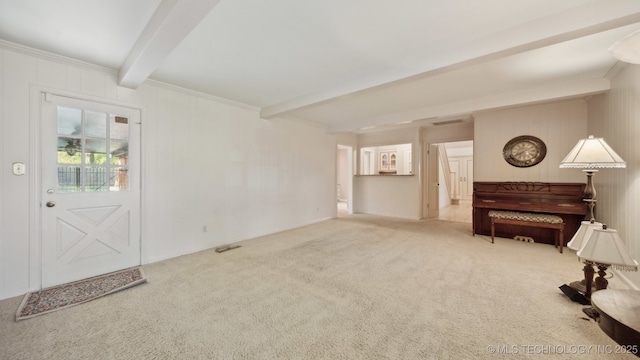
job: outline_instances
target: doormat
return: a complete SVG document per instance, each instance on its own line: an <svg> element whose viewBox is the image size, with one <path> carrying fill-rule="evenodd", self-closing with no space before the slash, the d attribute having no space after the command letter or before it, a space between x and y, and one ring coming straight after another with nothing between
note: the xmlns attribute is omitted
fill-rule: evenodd
<svg viewBox="0 0 640 360"><path fill-rule="evenodd" d="M100 297L114 293L146 282L147 279L141 267L137 267L98 276L33 292L26 294L16 313L16 321L22 320L70 307L90 301Z"/></svg>

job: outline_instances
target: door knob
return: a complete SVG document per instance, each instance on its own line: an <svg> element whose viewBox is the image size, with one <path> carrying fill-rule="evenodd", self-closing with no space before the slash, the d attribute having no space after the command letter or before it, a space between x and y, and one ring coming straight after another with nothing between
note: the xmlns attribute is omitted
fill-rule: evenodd
<svg viewBox="0 0 640 360"><path fill-rule="evenodd" d="M46 203L46 206L49 207L53 207L57 204L55 202L51 201L50 201Z"/></svg>

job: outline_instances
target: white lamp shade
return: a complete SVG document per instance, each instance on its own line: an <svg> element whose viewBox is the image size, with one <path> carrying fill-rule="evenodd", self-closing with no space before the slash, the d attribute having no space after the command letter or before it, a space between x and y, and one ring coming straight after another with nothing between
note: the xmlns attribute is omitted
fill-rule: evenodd
<svg viewBox="0 0 640 360"><path fill-rule="evenodd" d="M591 236L594 229L601 228L603 223L586 221L582 221L580 227L572 238L567 245L567 247L573 250L577 251L581 250Z"/></svg>
<svg viewBox="0 0 640 360"><path fill-rule="evenodd" d="M640 64L640 31L636 31L626 36L615 43L608 50L610 54L619 60L624 62L636 64Z"/></svg>
<svg viewBox="0 0 640 360"><path fill-rule="evenodd" d="M626 162L601 138L595 138L591 135L588 139L581 139L565 158L561 161L560 168L626 168Z"/></svg>
<svg viewBox="0 0 640 360"><path fill-rule="evenodd" d="M612 229L597 229L593 229L592 234L582 248L577 252L577 256L582 259L588 261L598 264L609 265L617 269L624 270L637 271L638 263L630 255L616 230Z"/></svg>

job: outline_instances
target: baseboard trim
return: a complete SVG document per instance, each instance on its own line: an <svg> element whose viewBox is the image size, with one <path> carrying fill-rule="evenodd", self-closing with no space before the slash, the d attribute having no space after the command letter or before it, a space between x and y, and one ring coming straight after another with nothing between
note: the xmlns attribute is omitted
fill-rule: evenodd
<svg viewBox="0 0 640 360"><path fill-rule="evenodd" d="M29 292L39 290L35 288L23 288L25 289L20 289L18 290L0 293L0 300L3 300L15 297L22 296Z"/></svg>

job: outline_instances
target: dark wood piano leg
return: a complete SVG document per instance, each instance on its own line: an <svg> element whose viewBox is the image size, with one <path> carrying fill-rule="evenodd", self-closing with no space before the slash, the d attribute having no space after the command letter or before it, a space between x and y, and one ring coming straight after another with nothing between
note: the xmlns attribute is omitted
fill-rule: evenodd
<svg viewBox="0 0 640 360"><path fill-rule="evenodd" d="M563 230L561 227L558 231L558 237L559 237L558 241L560 249L560 252L562 255L563 251L563 246L564 246L563 242L564 237L563 234Z"/></svg>
<svg viewBox="0 0 640 360"><path fill-rule="evenodd" d="M563 233L563 228L557 228L555 234L555 244L556 248L558 248L560 253L563 253L563 249L564 243L563 238L564 240Z"/></svg>
<svg viewBox="0 0 640 360"><path fill-rule="evenodd" d="M475 220L476 214L476 210L475 206L473 207L472 208L472 236L475 236L476 231Z"/></svg>
<svg viewBox="0 0 640 360"><path fill-rule="evenodd" d="M495 226L495 223L493 217L491 220L491 233L492 243L494 243Z"/></svg>

